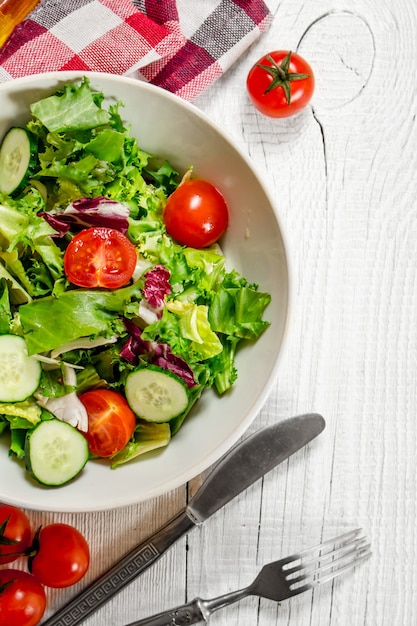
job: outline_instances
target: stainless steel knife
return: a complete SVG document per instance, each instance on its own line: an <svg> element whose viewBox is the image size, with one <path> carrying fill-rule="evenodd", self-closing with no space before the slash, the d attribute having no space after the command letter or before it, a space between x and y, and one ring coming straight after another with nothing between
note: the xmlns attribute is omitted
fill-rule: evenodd
<svg viewBox="0 0 417 626"><path fill-rule="evenodd" d="M43 626L76 626L107 602L124 587L151 565L182 536L193 528L199 525L239 494L322 432L325 426L325 419L319 414L312 413L290 418L261 429L245 439L229 451L214 467L185 509L154 534L132 549L116 563L43 623Z"/></svg>

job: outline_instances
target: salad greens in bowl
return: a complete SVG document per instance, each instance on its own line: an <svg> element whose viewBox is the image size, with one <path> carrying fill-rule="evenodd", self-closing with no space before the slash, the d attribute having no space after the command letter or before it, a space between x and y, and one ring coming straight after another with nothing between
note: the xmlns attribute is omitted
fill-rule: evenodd
<svg viewBox="0 0 417 626"><path fill-rule="evenodd" d="M289 267L283 236L274 206L253 165L223 132L195 107L162 90L128 78L96 73L58 72L19 79L0 86L0 472L0 500L27 508L62 511L94 511L132 504L159 495L185 483L212 464L236 442L260 410L275 379L287 321L289 302Z"/></svg>

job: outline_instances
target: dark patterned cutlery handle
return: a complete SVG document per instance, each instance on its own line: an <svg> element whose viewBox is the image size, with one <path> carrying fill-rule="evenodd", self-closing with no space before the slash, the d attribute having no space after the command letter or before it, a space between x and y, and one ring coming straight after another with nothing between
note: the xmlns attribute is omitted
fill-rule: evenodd
<svg viewBox="0 0 417 626"><path fill-rule="evenodd" d="M131 623L126 626L186 626L204 621L206 621L202 609L201 600L198 598L188 604L172 609L165 611L151 617L146 618Z"/></svg>
<svg viewBox="0 0 417 626"><path fill-rule="evenodd" d="M157 560L178 539L195 526L193 521L188 517L185 510L152 536L131 550L115 564L43 623L43 626L78 626L91 614L96 611L128 584Z"/></svg>

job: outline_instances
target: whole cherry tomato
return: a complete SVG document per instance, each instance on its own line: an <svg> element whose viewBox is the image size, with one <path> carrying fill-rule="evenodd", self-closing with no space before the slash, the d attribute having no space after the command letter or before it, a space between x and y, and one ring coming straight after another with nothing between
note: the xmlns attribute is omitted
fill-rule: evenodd
<svg viewBox="0 0 417 626"><path fill-rule="evenodd" d="M75 528L70 525L61 523L54 523L41 528L36 538L35 549L35 555L29 559L29 568L32 574L44 585L49 587L60 588L71 586L80 580L84 576L88 569L90 561L90 554L88 544L83 535Z"/></svg>
<svg viewBox="0 0 417 626"><path fill-rule="evenodd" d="M265 55L249 71L246 84L249 97L256 108L263 114L270 117L279 118L291 116L303 109L309 102L314 92L315 80L312 68L306 60L296 53L290 51L278 50Z"/></svg>
<svg viewBox="0 0 417 626"><path fill-rule="evenodd" d="M102 287L116 289L128 283L132 276L137 262L137 254L134 246L125 235L115 229L99 227L86 228L72 238L64 254L64 269L69 281L78 286L87 288Z"/></svg>
<svg viewBox="0 0 417 626"><path fill-rule="evenodd" d="M125 447L132 435L136 424L136 417L123 396L115 391L104 389L88 391L78 397L85 407L88 415L88 431L84 434L87 439L90 452L94 455L101 457L110 457Z"/></svg>
<svg viewBox="0 0 417 626"><path fill-rule="evenodd" d="M223 235L228 225L228 209L224 197L216 187L207 181L196 179L191 179L179 185L177 189L169 196L165 207L163 217L168 234L180 243L195 248L202 248L212 245Z"/></svg>
<svg viewBox="0 0 417 626"><path fill-rule="evenodd" d="M31 532L30 523L26 515L22 510L7 504L0 504L0 564L9 563L19 558L19 553L22 553L30 545L31 539Z"/></svg>
<svg viewBox="0 0 417 626"><path fill-rule="evenodd" d="M40 621L44 613L46 606L46 597L44 589L41 583L37 580L35 576L23 571L15 569L0 569L0 626L36 626Z"/></svg>

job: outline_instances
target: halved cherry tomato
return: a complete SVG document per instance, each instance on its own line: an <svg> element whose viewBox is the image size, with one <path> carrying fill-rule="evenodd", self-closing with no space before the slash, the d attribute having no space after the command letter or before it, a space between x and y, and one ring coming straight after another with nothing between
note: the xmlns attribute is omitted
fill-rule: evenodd
<svg viewBox="0 0 417 626"><path fill-rule="evenodd" d="M85 407L88 415L88 431L84 434L87 439L90 452L94 455L101 457L110 457L122 449L132 436L136 423L136 417L123 396L115 391L105 389L88 391L80 395L79 399Z"/></svg>
<svg viewBox="0 0 417 626"><path fill-rule="evenodd" d="M60 588L71 586L80 580L84 576L88 569L90 561L90 553L87 541L78 530L70 525L61 523L54 523L41 528L34 543L35 555L29 560L29 568L32 574L36 576L41 583L49 587Z"/></svg>
<svg viewBox="0 0 417 626"><path fill-rule="evenodd" d="M64 254L64 269L69 281L78 286L87 288L102 287L114 289L119 288L128 283L132 276L137 262L137 254L134 245L118 230L100 227L84 229L71 240Z"/></svg>
<svg viewBox="0 0 417 626"><path fill-rule="evenodd" d="M15 569L4 569L0 571L0 626L36 626L40 621L45 611L46 605L46 597L44 589L41 583L37 580L35 576L23 571Z"/></svg>
<svg viewBox="0 0 417 626"><path fill-rule="evenodd" d="M196 179L192 179L181 184L169 197L166 204L163 217L168 234L180 243L195 248L202 248L212 245L223 235L228 225L228 209L224 197L216 187L207 181Z"/></svg>
<svg viewBox="0 0 417 626"><path fill-rule="evenodd" d="M308 62L298 54L290 51L277 50L263 56L249 71L246 84L249 97L256 108L263 114L270 117L281 118L290 116L298 112L308 104L314 92L315 82L313 71Z"/></svg>
<svg viewBox="0 0 417 626"><path fill-rule="evenodd" d="M31 530L30 523L27 516L22 510L7 504L0 504L0 564L9 563L19 558L19 554L29 547L31 540Z"/></svg>

